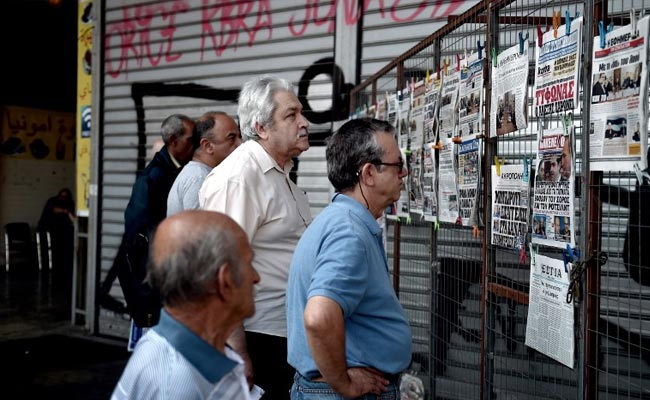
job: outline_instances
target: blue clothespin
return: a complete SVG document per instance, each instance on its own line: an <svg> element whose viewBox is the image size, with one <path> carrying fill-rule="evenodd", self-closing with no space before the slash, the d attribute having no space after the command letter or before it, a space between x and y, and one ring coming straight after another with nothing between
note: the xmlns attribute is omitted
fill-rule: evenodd
<svg viewBox="0 0 650 400"><path fill-rule="evenodd" d="M478 60L481 60L482 58L482 51L485 47L485 40L483 46L481 46L480 40L477 40L477 48Z"/></svg>
<svg viewBox="0 0 650 400"><path fill-rule="evenodd" d="M567 249L562 252L563 257L565 272L569 273L568 267L568 263L572 263L580 258L580 253L578 249L577 248L573 248L568 244L567 244L566 248Z"/></svg>
<svg viewBox="0 0 650 400"><path fill-rule="evenodd" d="M566 36L569 36L570 34L571 17L568 8L567 9L565 12L565 16L566 32Z"/></svg>
<svg viewBox="0 0 650 400"><path fill-rule="evenodd" d="M575 4L574 19L578 19L580 16L580 12L578 10L578 5L577 3Z"/></svg>
<svg viewBox="0 0 650 400"><path fill-rule="evenodd" d="M529 37L529 33L527 32L524 38L523 33L524 32L519 32L519 54L523 54L524 52L524 41L527 45L527 42Z"/></svg>
<svg viewBox="0 0 650 400"><path fill-rule="evenodd" d="M529 167L529 163L530 163L527 156L526 155L522 155L523 161L523 171L522 180L525 184L529 182L529 171L530 171Z"/></svg>
<svg viewBox="0 0 650 400"><path fill-rule="evenodd" d="M607 29L605 29L604 23L605 22L601 20L599 23L600 42L600 46L603 50L606 46L606 37L607 33L612 32L614 27L613 22L608 25Z"/></svg>

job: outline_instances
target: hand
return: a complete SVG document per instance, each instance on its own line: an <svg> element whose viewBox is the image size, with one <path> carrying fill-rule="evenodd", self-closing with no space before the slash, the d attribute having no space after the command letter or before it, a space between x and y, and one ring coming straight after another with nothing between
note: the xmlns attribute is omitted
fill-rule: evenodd
<svg viewBox="0 0 650 400"><path fill-rule="evenodd" d="M247 380L249 386L249 390L253 389L254 381L254 373L253 369L252 362L248 353L244 353L246 354L240 354L244 362L244 373Z"/></svg>
<svg viewBox="0 0 650 400"><path fill-rule="evenodd" d="M349 381L337 390L343 397L350 398L354 398L359 397L365 394L371 393L379 395L387 391L388 380L384 378L381 372L372 368L349 368L347 371Z"/></svg>

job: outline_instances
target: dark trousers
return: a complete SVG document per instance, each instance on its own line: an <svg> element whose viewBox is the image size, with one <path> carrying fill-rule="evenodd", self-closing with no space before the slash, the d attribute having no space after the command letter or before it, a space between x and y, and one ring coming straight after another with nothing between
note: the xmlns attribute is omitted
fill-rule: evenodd
<svg viewBox="0 0 650 400"><path fill-rule="evenodd" d="M249 356L252 361L254 373L254 383L264 389L265 393L262 398L264 400L289 400L291 388L295 371L287 362L287 339L282 337L275 336L251 332L245 332Z"/></svg>

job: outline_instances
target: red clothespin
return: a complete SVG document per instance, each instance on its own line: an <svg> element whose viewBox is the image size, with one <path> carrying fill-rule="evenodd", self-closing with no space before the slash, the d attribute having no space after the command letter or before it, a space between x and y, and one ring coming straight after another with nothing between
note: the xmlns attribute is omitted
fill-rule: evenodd
<svg viewBox="0 0 650 400"><path fill-rule="evenodd" d="M457 59L456 66L456 71L460 71L460 61L461 59L460 54L456 54L456 61Z"/></svg>
<svg viewBox="0 0 650 400"><path fill-rule="evenodd" d="M537 35L538 43L538 47L542 47L543 43L543 34L542 29L538 24L536 28L537 30Z"/></svg>

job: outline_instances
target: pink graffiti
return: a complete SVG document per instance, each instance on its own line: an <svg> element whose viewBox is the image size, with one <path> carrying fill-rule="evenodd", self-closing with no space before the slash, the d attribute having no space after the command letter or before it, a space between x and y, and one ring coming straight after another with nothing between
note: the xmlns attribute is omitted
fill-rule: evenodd
<svg viewBox="0 0 650 400"><path fill-rule="evenodd" d="M139 5L122 8L123 20L107 25L104 38L106 71L113 77L117 77L124 71L128 71L130 56L138 67L142 67L144 61L148 62L150 66L158 66L164 54L164 63L171 63L181 58L182 53L173 50L174 36L176 29L175 15L188 11L188 5L182 1L173 1L170 6L164 4L154 5ZM160 43L156 49L152 47L152 43L159 40L152 40L150 27L155 16L159 16L166 23L164 28L159 31L159 37L165 40ZM114 56L113 51L118 52L117 57ZM113 40L117 41L117 45L113 45Z"/></svg>
<svg viewBox="0 0 650 400"><path fill-rule="evenodd" d="M127 73L134 62L136 67L156 67L176 62L182 58L183 52L174 49L174 42L177 29L176 16L190 10L189 0L172 0L162 4L124 6L121 10L123 16L120 20L107 25L104 37L106 72L114 78ZM273 31L271 0L201 0L201 32L200 57L203 61L207 52L212 52L220 58L228 48L236 51L242 41L250 48L261 38L271 39ZM292 36L299 37L314 29L326 28L328 33L334 32L338 5L342 6L344 23L348 25L357 24L374 0L364 0L360 7L357 0L305 0L304 7L290 16L287 28ZM401 0L376 0L380 18L400 23L409 22L423 15L430 9L429 18L443 18L451 15L470 0L422 0L415 9L401 10ZM157 27L162 19L164 26L161 30L152 29L155 20ZM267 31L266 35L259 34Z"/></svg>

